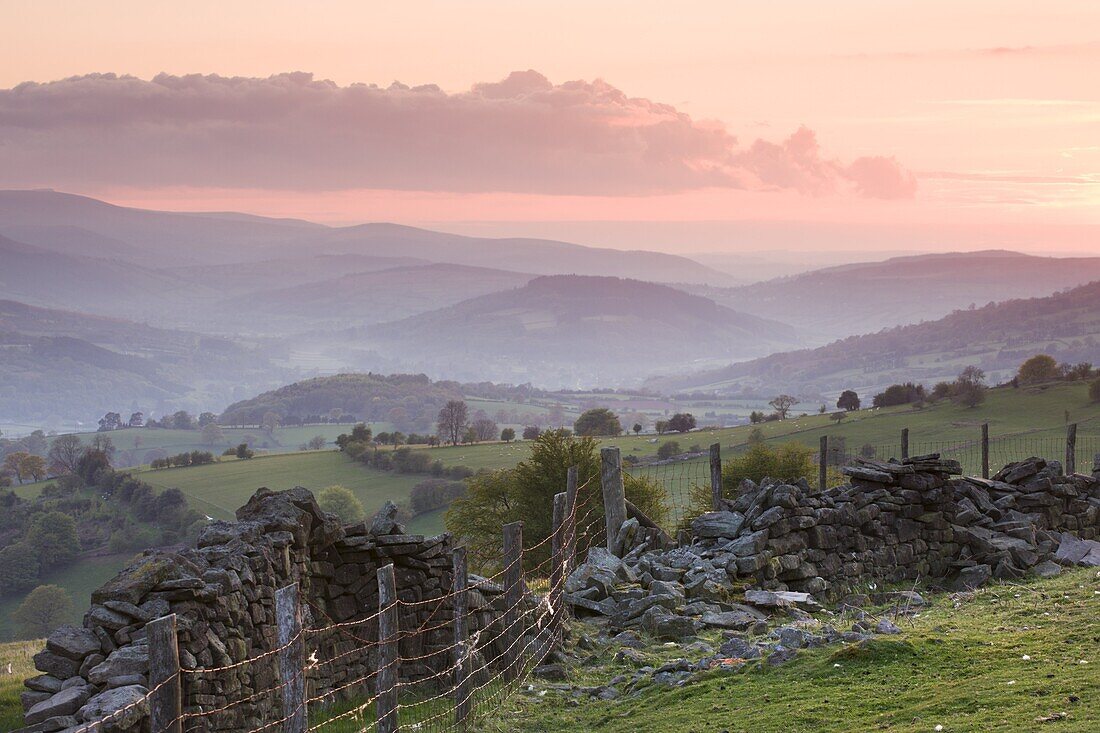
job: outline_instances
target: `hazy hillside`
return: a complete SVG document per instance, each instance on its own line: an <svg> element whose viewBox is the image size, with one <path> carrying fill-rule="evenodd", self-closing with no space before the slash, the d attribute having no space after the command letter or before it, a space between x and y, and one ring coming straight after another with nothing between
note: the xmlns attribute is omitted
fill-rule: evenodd
<svg viewBox="0 0 1100 733"><path fill-rule="evenodd" d="M0 302L0 419L17 420L93 420L109 410L139 409L148 412L176 409L214 409L235 397L293 377L293 373L273 366L261 344L244 345L230 340L181 331L161 329L122 320L30 306L5 299Z"/></svg>
<svg viewBox="0 0 1100 733"><path fill-rule="evenodd" d="M479 378L516 382L533 381L541 385L610 384L632 381L660 369L717 359L746 358L794 344L794 332L789 326L731 310L709 300L662 285L614 278L571 276L538 277L523 287L470 299L450 307L366 330L370 343L402 354L428 373L445 373L458 379Z"/></svg>
<svg viewBox="0 0 1100 733"><path fill-rule="evenodd" d="M383 375L369 374L343 374L304 380L234 403L226 408L218 420L225 425L259 424L267 412L274 412L282 418L292 416L304 419L311 415L327 416L332 409L337 408L361 421L401 423L401 427L430 431L440 408L449 400L462 399L462 392L454 382L433 382L425 375L405 374Z"/></svg>
<svg viewBox="0 0 1100 733"><path fill-rule="evenodd" d="M650 380L649 387L664 390L715 390L726 393L746 390L773 393L780 391L805 394L830 393L851 387L861 391L880 388L894 382L914 380L929 383L952 378L966 365L977 364L990 373L991 381L1007 380L1024 359L1038 352L1050 353L1060 361L1100 363L1100 280L1050 297L1012 300L972 310L959 311L939 320L841 340L820 348L780 353L721 369L673 378Z"/></svg>
<svg viewBox="0 0 1100 733"><path fill-rule="evenodd" d="M777 319L797 326L811 342L821 343L859 333L869 333L883 328L941 318L952 311L1017 297L1038 297L1100 279L1100 257L1080 258L1037 257L1008 251L989 251L896 257L882 262L849 264L731 289L692 289L736 310Z"/></svg>
<svg viewBox="0 0 1100 733"><path fill-rule="evenodd" d="M359 272L328 280L280 289L266 290L230 300L224 304L228 309L261 312L284 328L297 329L346 326L391 321L451 305L470 298L520 286L532 279L533 275L495 269L440 263Z"/></svg>

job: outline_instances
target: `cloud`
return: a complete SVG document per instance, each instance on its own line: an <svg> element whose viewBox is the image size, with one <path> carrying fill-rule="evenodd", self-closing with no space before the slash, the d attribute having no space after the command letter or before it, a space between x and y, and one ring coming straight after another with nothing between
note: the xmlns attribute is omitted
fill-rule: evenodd
<svg viewBox="0 0 1100 733"><path fill-rule="evenodd" d="M87 75L49 83L26 83L0 92L0 185L198 186L324 191L357 189L598 195L640 195L719 187L796 190L816 195L849 188L865 196L893 198L913 195L913 178L891 157L862 158L846 164L823 157L813 132L803 127L781 143L758 140L744 147L720 124L695 120L673 106L630 96L601 80L554 83L530 69L450 95L436 86L337 85L300 72L257 78L161 74L151 80L108 74Z"/></svg>

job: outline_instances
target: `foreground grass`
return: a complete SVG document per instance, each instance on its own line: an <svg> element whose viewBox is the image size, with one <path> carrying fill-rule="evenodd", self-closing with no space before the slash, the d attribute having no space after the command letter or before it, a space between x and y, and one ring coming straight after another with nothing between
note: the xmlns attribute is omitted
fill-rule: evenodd
<svg viewBox="0 0 1100 733"><path fill-rule="evenodd" d="M941 731L1095 731L1100 726L1100 581L1096 569L1074 571L1054 580L995 585L968 596L941 596L898 637L882 637L862 646L834 646L800 653L796 660L777 668L748 667L736 673L713 672L682 688L650 688L611 702L583 700L576 707L570 696L551 690L545 696L514 696L487 730L538 732L585 730L621 733L652 730L673 733L736 731L768 732ZM578 670L581 684L596 684L593 671ZM599 669L604 685L611 674L625 670ZM1062 712L1067 717L1046 723L1038 720Z"/></svg>
<svg viewBox="0 0 1100 733"><path fill-rule="evenodd" d="M38 673L33 668L32 656L42 649L43 640L37 640L4 644L0 644L0 730L6 732L23 726L23 712L19 695L24 691L23 680Z"/></svg>

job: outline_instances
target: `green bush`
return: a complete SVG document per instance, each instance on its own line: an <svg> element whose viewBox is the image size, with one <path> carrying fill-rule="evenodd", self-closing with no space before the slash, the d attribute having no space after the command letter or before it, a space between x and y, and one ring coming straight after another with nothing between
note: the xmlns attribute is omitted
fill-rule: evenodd
<svg viewBox="0 0 1100 733"><path fill-rule="evenodd" d="M680 445L677 441L671 440L659 445L657 452L657 457L662 460L670 458L681 453L681 449Z"/></svg>
<svg viewBox="0 0 1100 733"><path fill-rule="evenodd" d="M317 496L318 503L323 510L336 515L343 522L348 524L357 522L363 519L365 512L361 503L350 490L342 486L335 485L323 489Z"/></svg>

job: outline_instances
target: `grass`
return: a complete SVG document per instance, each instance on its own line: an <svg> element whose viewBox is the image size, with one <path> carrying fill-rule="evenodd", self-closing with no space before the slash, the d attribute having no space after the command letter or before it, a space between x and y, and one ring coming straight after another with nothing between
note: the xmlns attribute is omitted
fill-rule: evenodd
<svg viewBox="0 0 1100 733"><path fill-rule="evenodd" d="M43 640L33 640L0 644L0 730L9 731L23 726L23 711L19 695L24 691L23 680L38 673L34 670L32 656L42 649Z"/></svg>
<svg viewBox="0 0 1100 733"><path fill-rule="evenodd" d="M52 584L61 586L70 593L73 603L73 609L69 617L63 622L79 624L90 603L91 593L117 574L135 553L127 554L82 556L72 565L49 574L40 580L40 584ZM0 642L16 638L16 630L12 625L10 619L12 613L22 601L26 594L21 594L0 598Z"/></svg>
<svg viewBox="0 0 1100 733"><path fill-rule="evenodd" d="M932 608L919 615L900 637L880 638L861 646L834 646L801 652L794 661L776 668L748 666L737 672L710 672L683 688L652 688L608 702L583 699L578 706L569 695L550 690L546 695L514 696L483 730L540 733L575 730L627 733L646 729L682 733L717 731L847 733L851 731L884 730L915 733L940 729L946 733L1043 730L1094 731L1100 714L1100 583L1096 569L1081 569L1052 580L997 584L965 596L936 596ZM605 660L573 670L575 685L606 684L611 677L626 670L611 663ZM1063 711L1067 718L1046 724L1036 720Z"/></svg>

